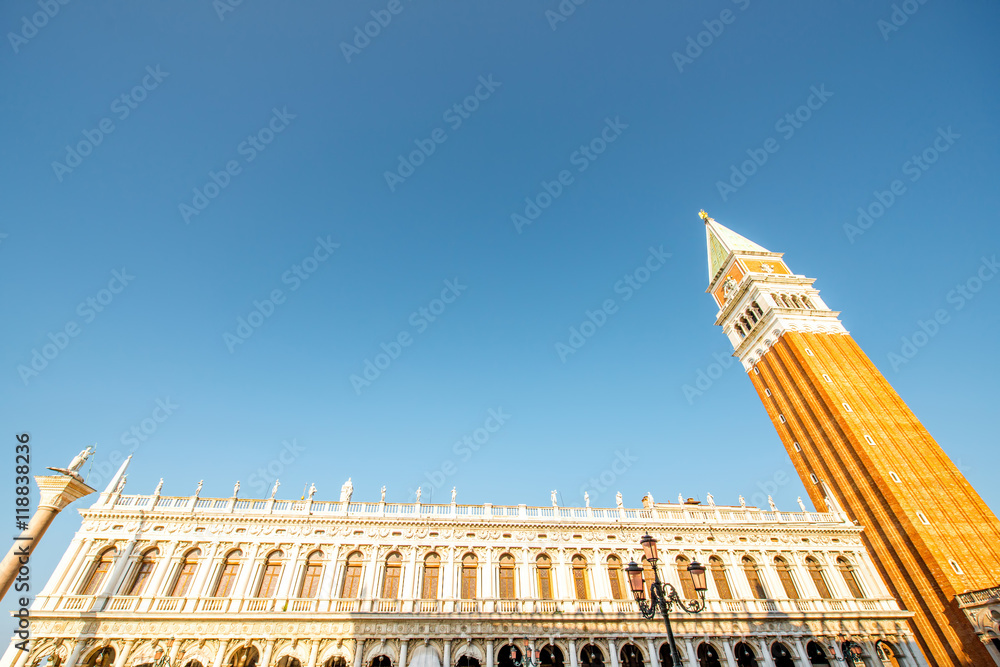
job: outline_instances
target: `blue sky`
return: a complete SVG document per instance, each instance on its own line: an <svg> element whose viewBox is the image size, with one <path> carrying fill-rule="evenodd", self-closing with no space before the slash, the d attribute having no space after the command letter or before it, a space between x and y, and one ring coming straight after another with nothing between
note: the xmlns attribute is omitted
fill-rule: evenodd
<svg viewBox="0 0 1000 667"><path fill-rule="evenodd" d="M713 493L718 504L771 491L781 508L793 509L803 490L749 382L735 361L700 395L686 398L682 390L732 351L714 319L699 210L784 257L794 271L816 278L823 297L993 509L1000 507L995 421L999 280L986 283L959 307L953 292L999 251L997 9L995 3L914 3L904 23L891 2L781 3L745 2L585 3L557 21L558 2L310 2L288 7L247 0L229 12L208 1L69 3L35 30L24 27L40 5L22 0L0 8L7 44L0 48L4 84L0 288L5 315L0 380L7 434L31 433L36 474L97 442L90 481L105 481L111 458L135 449L127 490L187 495L204 479L203 495L267 495L259 470L279 470L282 497L296 497L314 481L320 498L334 498L349 475L357 498L407 501L421 484L424 501L445 501L455 485L460 503L547 504L554 488L564 504L613 504L616 490L634 507L647 489L662 500ZM80 522L69 509L58 518L34 561L39 589ZM556 346L609 299L607 319L576 353L560 356ZM949 320L904 364L889 359L940 308ZM648 260L651 252L671 255L635 290L622 281ZM52 340L66 344L36 375L21 370ZM358 48L344 47L378 17L388 23ZM368 386L360 383L367 360L385 366ZM874 213L856 230L859 206Z"/></svg>

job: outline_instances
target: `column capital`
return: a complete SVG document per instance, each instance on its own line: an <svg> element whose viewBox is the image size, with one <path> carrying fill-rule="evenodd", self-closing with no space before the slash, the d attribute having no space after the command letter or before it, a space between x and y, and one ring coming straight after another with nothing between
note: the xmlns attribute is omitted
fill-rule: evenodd
<svg viewBox="0 0 1000 667"><path fill-rule="evenodd" d="M38 509L51 509L58 512L74 501L97 491L83 482L71 476L59 474L61 475L35 476L34 478L39 488L40 494Z"/></svg>

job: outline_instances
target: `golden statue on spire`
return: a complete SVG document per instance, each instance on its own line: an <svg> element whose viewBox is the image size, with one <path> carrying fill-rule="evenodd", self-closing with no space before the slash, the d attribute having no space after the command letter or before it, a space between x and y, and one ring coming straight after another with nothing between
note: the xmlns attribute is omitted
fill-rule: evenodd
<svg viewBox="0 0 1000 667"><path fill-rule="evenodd" d="M703 221L707 222L711 219L710 218L706 211L703 209L699 211L699 215Z"/></svg>

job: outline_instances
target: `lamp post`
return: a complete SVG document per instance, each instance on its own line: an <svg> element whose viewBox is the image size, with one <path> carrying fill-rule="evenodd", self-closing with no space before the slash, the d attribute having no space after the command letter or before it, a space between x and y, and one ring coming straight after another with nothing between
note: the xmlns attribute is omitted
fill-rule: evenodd
<svg viewBox="0 0 1000 667"><path fill-rule="evenodd" d="M511 661L515 667L520 667L524 666L531 667L537 667L540 651L534 651L534 661L532 658L532 652L528 640L525 638L525 646L524 657L520 659L517 658L517 648L515 644L510 644Z"/></svg>
<svg viewBox="0 0 1000 667"><path fill-rule="evenodd" d="M705 569L699 562L693 560L687 569L692 578L693 585L700 599L685 603L680 597L673 585L661 581L658 568L657 540L647 534L640 539L646 560L650 563L653 573L653 582L643 582L643 568L633 560L629 564L626 569L632 594L637 602L643 616L648 619L654 618L658 611L664 619L671 651L671 657L674 667L681 667L681 661L672 630L669 614L675 604L687 613L699 613L705 609L705 595L707 588ZM645 599L645 589L648 584L650 598L648 604Z"/></svg>

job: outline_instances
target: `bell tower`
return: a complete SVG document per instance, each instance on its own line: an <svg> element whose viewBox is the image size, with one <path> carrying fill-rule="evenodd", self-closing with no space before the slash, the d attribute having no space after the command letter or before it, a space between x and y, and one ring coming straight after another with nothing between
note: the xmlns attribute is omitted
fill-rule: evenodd
<svg viewBox="0 0 1000 667"><path fill-rule="evenodd" d="M814 279L792 273L780 253L771 252L720 224L701 211L708 239L709 291L719 308L716 322L728 336L816 508L843 512L864 527L863 537L886 583L904 608L916 614L910 623L930 664L986 666L994 662L956 602L956 594L1000 585L1000 522L843 326L837 312L829 309L813 285Z"/></svg>

